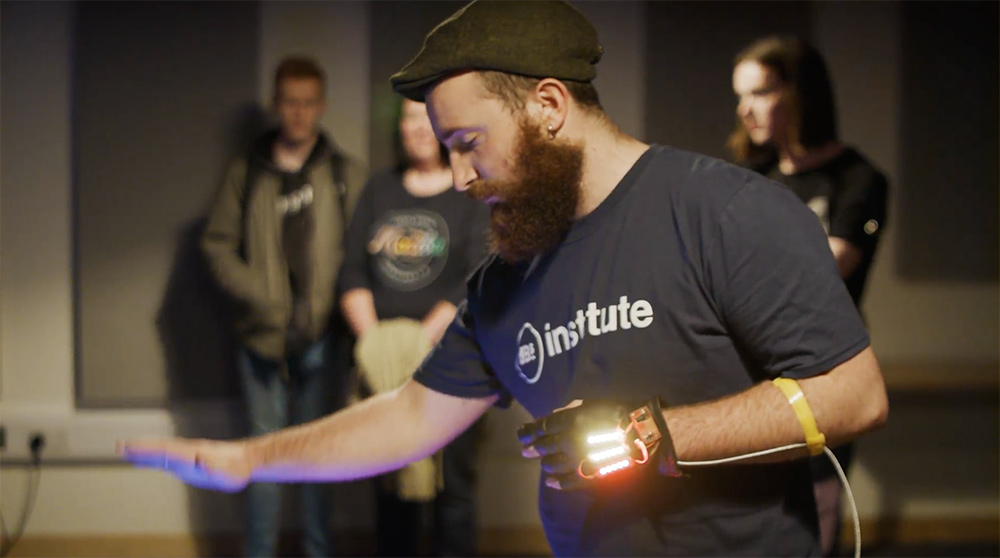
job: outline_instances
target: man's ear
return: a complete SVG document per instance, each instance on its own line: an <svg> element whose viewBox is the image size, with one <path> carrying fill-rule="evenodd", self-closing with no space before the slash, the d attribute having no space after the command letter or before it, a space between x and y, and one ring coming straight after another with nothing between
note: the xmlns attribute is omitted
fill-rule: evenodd
<svg viewBox="0 0 1000 558"><path fill-rule="evenodd" d="M553 78L545 78L538 82L531 95L530 100L534 102L540 122L550 136L554 137L564 125L568 111L571 95L563 82Z"/></svg>

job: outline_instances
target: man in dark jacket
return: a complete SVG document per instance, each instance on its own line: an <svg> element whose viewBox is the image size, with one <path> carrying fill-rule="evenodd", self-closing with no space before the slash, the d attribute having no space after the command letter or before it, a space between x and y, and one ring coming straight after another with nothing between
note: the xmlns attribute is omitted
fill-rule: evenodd
<svg viewBox="0 0 1000 558"><path fill-rule="evenodd" d="M324 75L318 64L307 58L285 58L276 71L273 100L280 127L260 137L249 154L232 165L210 211L202 245L215 278L236 303L236 327L240 340L238 362L248 410L251 435L258 435L322 417L343 402L348 371L342 331L336 328L335 282L343 256L341 245L349 211L366 178L364 169L344 155L320 132L319 123L324 107ZM280 523L280 486L275 484L259 484L249 491L245 543L247 556L273 556ZM304 549L310 557L332 555L327 532L329 497L321 485L303 486Z"/></svg>

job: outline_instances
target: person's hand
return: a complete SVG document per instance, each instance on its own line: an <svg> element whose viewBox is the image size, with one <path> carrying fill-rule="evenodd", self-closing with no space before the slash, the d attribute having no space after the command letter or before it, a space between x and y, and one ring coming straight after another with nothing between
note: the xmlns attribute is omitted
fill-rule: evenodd
<svg viewBox="0 0 1000 558"><path fill-rule="evenodd" d="M440 323L440 322L429 322L425 320L421 324L424 332L431 346L437 345L440 341L448 327L449 322Z"/></svg>
<svg viewBox="0 0 1000 558"><path fill-rule="evenodd" d="M656 451L662 448L657 460L660 472L666 475L680 475L658 399L636 405L629 405L605 400L583 401L577 400L519 429L518 434L524 457L541 457L541 466L547 486L559 490L579 489L610 476L620 476L620 472L649 462Z"/></svg>
<svg viewBox="0 0 1000 558"><path fill-rule="evenodd" d="M450 325L454 320L457 307L445 299L437 302L434 306L424 317L421 321L422 326L426 335L432 346L437 345L440 341Z"/></svg>
<svg viewBox="0 0 1000 558"><path fill-rule="evenodd" d="M230 492L240 491L249 483L252 470L252 466L245 442L235 442L174 438L170 439L125 440L118 443L117 450L120 457L138 467L158 469L171 473L187 484L201 488Z"/></svg>

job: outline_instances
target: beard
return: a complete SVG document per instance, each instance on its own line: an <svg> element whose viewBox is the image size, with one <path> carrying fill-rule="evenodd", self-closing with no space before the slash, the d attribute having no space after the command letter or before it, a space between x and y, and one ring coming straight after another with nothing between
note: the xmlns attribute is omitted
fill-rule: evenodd
<svg viewBox="0 0 1000 558"><path fill-rule="evenodd" d="M581 195L583 156L583 146L546 139L537 125L525 117L520 121L514 156L514 165L511 178L475 181L467 191L470 196L483 202L495 197L499 201L491 206L490 231L490 249L509 263L523 262L553 249L561 243L573 223Z"/></svg>

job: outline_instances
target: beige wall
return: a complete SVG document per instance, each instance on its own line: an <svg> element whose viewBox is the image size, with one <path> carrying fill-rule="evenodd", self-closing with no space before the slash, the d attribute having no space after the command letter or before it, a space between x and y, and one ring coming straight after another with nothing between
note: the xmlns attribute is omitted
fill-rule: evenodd
<svg viewBox="0 0 1000 558"><path fill-rule="evenodd" d="M183 428L182 419L158 411L74 412L73 375L70 184L70 54L72 5L63 3L4 3L2 138L0 168L0 315L2 319L0 420L23 414L28 410L78 425L73 440L85 438L87 452L119 435L136 432L167 433ZM930 445L916 445L883 435L861 443L868 455L852 477L862 514L870 517L887 510L929 517L947 515L995 516L998 512L996 486L979 482L996 476L996 448L971 437L946 435L969 424L996 424L995 407L902 401L894 418L906 439L933 428ZM234 529L238 524L236 498L189 491L166 476L113 465L46 468L28 534L207 532ZM874 275L867 307L877 350L887 360L995 361L997 356L997 285L907 284L892 273L893 236L891 228ZM325 122L347 151L364 158L368 143L367 63L368 35L365 5L357 3L265 4L262 9L261 100L268 98L272 65L288 49L310 49L331 71L333 109ZM828 54L835 75L850 66L882 81L874 88L861 81L838 81L845 137L858 143L893 177L898 170L895 129L891 117L898 93L895 76L880 74L896 60L894 28L865 27L865 9L894 10L893 3L852 7L820 3L818 10L830 10L814 31ZM493 415L484 474L483 524L497 526L536 522L534 466L517 457L512 431L525 416L516 411ZM583 10L596 18L610 50L607 60L622 58L600 86L605 103L628 131L643 135L642 92L641 6L622 7L626 19L615 19L606 7L583 5ZM5 519L19 513L28 477L23 470L3 468L1 496ZM846 26L883 46L862 68L855 67L854 34L840 32ZM209 421L208 431L227 431L225 409L194 411L186 420ZM368 525L368 508L353 510L346 502L337 508L338 525ZM343 499L364 501L366 485L343 490ZM941 465L945 475L926 475L926 469ZM964 463L974 464L971 474L957 468ZM949 459L941 458L935 444L941 444Z"/></svg>

